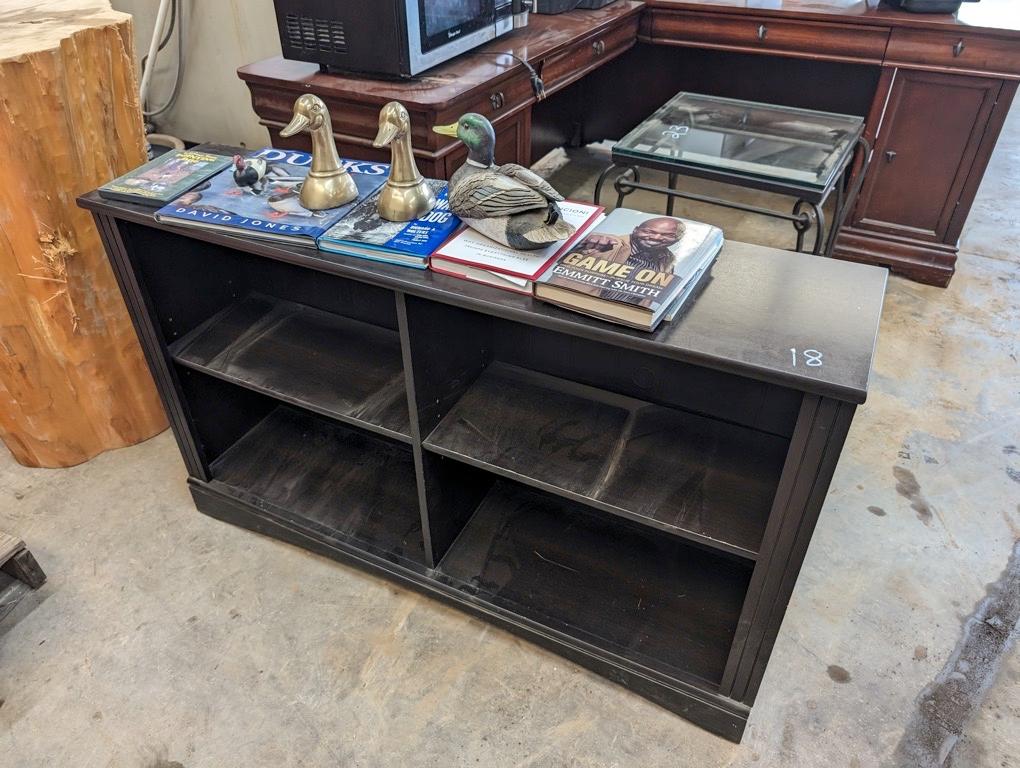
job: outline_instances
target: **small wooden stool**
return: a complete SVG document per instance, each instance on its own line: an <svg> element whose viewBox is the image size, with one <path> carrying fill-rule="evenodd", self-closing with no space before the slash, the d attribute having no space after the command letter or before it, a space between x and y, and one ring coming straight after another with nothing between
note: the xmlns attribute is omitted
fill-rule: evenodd
<svg viewBox="0 0 1020 768"><path fill-rule="evenodd" d="M22 540L0 530L0 619L3 619L29 590L37 589L45 583L46 578L45 574Z"/></svg>

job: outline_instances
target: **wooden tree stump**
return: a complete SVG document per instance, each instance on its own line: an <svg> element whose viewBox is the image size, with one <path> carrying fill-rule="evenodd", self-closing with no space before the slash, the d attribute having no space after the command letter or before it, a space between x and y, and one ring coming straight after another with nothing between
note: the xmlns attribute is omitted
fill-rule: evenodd
<svg viewBox="0 0 1020 768"><path fill-rule="evenodd" d="M19 0L0 0L0 163L4 164L0 192L0 436L21 464L55 467L78 464L105 450L140 442L166 428L166 420L121 296L90 215L76 206L75 197L144 162L145 150L133 55L131 16L111 10L108 0L58 0L42 3Z"/></svg>

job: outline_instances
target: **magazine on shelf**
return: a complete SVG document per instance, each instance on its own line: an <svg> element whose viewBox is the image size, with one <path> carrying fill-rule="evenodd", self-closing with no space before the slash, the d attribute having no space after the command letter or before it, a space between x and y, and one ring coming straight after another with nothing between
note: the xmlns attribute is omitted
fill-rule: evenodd
<svg viewBox="0 0 1020 768"><path fill-rule="evenodd" d="M318 247L322 250L377 261L422 269L427 267L430 254L460 226L460 219L449 210L447 181L427 180L437 199L435 207L425 215L409 222L392 222L381 218L377 211L379 191L358 204L354 209L319 238Z"/></svg>
<svg viewBox="0 0 1020 768"><path fill-rule="evenodd" d="M162 206L226 168L231 162L229 157L199 150L171 150L111 181L98 188L98 194L103 198L137 203L154 206Z"/></svg>
<svg viewBox="0 0 1020 768"><path fill-rule="evenodd" d="M300 151L266 148L244 156L258 169L260 176L257 183L239 186L235 179L236 167L232 164L214 177L185 193L156 213L156 220L169 224L215 230L230 234L313 246L318 238L356 206L359 201L375 192L387 180L389 164L346 160L342 161L358 187L359 195L357 199L339 207L323 211L313 211L302 207L299 198L302 184L310 169L311 155Z"/></svg>

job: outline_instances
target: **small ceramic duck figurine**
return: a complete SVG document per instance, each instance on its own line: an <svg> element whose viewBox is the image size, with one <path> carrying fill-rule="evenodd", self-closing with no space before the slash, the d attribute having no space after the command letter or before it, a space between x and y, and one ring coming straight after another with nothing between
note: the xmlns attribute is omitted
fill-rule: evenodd
<svg viewBox="0 0 1020 768"><path fill-rule="evenodd" d="M301 205L310 210L324 210L337 207L358 198L358 190L354 180L341 164L334 140L328 108L320 98L312 94L303 94L295 100L292 119L280 132L281 137L293 136L306 128L310 130L312 138L312 160L311 169L301 187L300 199Z"/></svg>
<svg viewBox="0 0 1020 768"><path fill-rule="evenodd" d="M564 198L541 177L528 169L516 164L494 165L495 132L490 122L481 114L467 113L456 124L433 127L434 132L461 139L468 148L468 159L464 165L454 173L449 182L449 198L451 210L467 224L492 239L517 250L533 250L542 248L569 237L575 232L575 227L564 220L557 203Z"/></svg>
<svg viewBox="0 0 1020 768"><path fill-rule="evenodd" d="M391 168L389 177L380 194L378 201L378 212L381 218L390 221L400 222L413 220L429 212L436 205L436 197L428 183L417 169L412 149L410 134L411 125L409 115L405 107L397 101L391 101L382 108L379 117L379 129L372 146L378 148L391 146Z"/></svg>

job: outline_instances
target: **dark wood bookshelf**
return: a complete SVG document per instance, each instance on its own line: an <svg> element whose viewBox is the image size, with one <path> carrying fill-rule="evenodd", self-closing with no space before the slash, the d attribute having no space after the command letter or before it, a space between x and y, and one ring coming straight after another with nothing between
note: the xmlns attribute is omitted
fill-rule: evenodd
<svg viewBox="0 0 1020 768"><path fill-rule="evenodd" d="M91 193L78 202L92 210L180 447L196 507L210 516L305 547L413 587L544 646L730 739L740 740L856 406L865 396L886 280L882 269L728 242L704 290L677 320L648 335L571 313L526 297L434 274L286 245L161 224L142 206L106 201Z"/></svg>
<svg viewBox="0 0 1020 768"><path fill-rule="evenodd" d="M423 443L426 449L494 472L506 477L745 557L756 558L789 443L780 437L496 362L483 372Z"/></svg>

